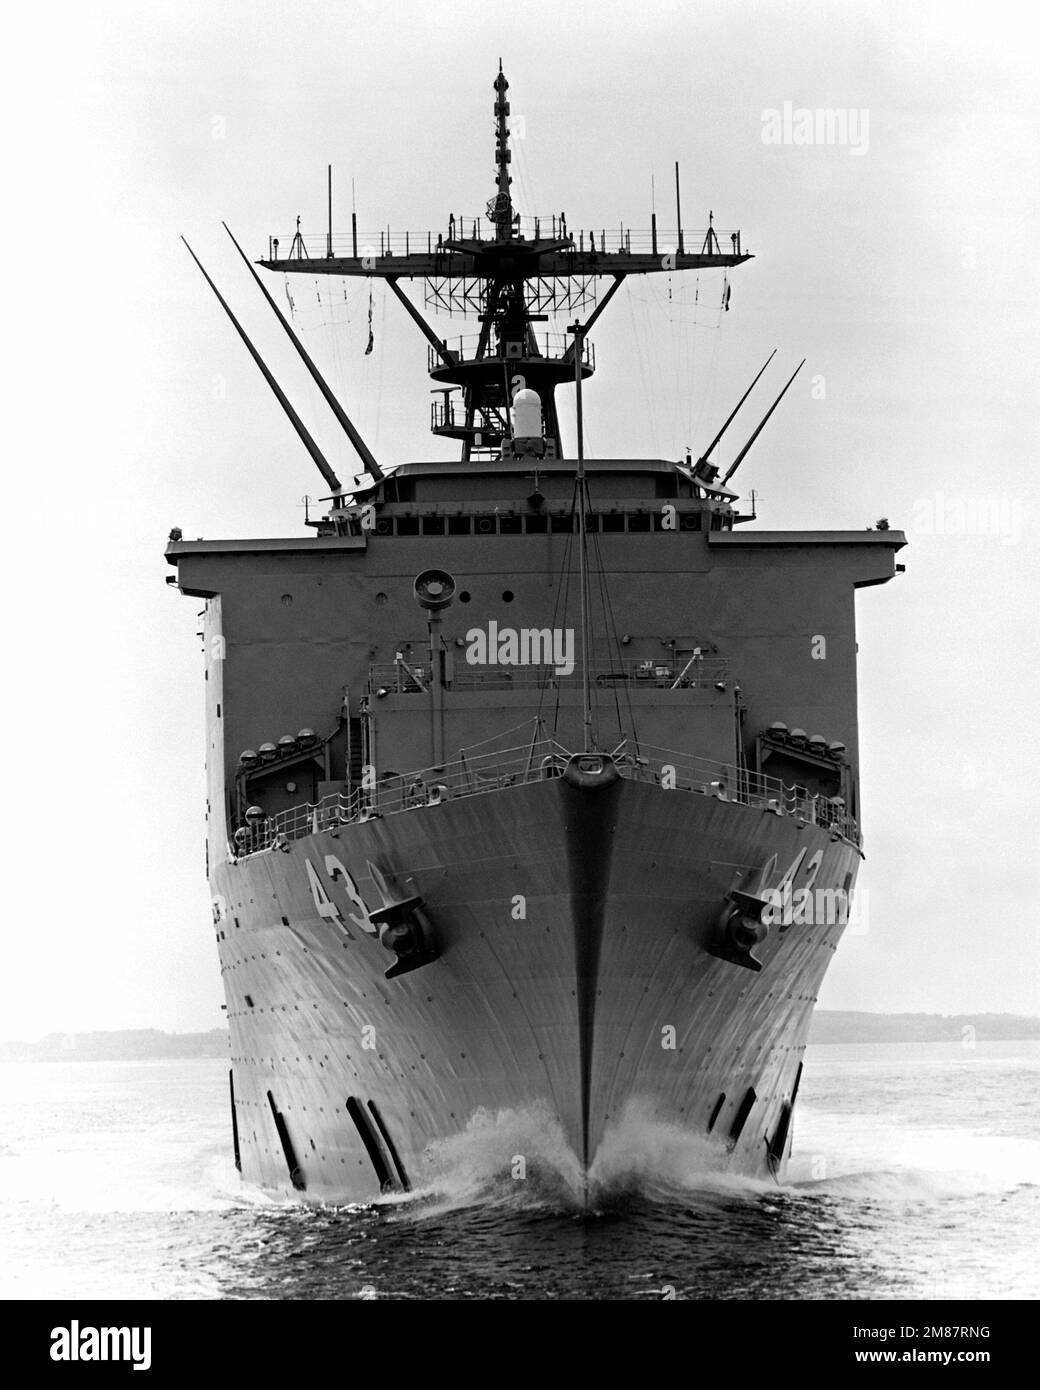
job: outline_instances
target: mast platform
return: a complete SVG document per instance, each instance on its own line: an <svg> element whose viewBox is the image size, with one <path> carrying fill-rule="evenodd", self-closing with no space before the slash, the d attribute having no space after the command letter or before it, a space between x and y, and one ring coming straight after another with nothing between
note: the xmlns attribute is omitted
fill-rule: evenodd
<svg viewBox="0 0 1040 1390"><path fill-rule="evenodd" d="M622 223L612 228L569 227L565 212L526 218L515 210L511 193L508 83L500 66L494 82L496 192L480 216L447 214L447 233L393 234L388 226L372 237L359 236L355 212L348 235L333 236L330 165L328 229L320 239L304 237L298 216L291 240L270 236L267 256L258 263L271 272L384 280L428 342L428 372L441 399L432 403L431 426L434 434L461 442L464 460L476 454L501 458L516 439L540 456L559 457L562 453L555 392L571 382L577 390L596 368L588 333L629 276L731 268L751 259L737 231L717 231L710 211L706 230L693 232L683 229L677 164L675 222L666 230L659 229L656 211L651 211L649 231L636 231ZM427 309L477 318L480 333L454 350L434 329L398 282L423 281ZM587 310L589 317L567 329L574 340L538 334L534 325ZM515 402L520 402L524 428L517 432ZM600 297L596 289L600 279L612 281ZM323 249L324 255L312 255L307 243ZM462 391L458 403L451 399L452 388Z"/></svg>
<svg viewBox="0 0 1040 1390"><path fill-rule="evenodd" d="M446 242L423 251L387 251L371 256L338 255L318 257L267 257L258 263L266 269L279 272L381 278L393 277L427 279L516 277L526 279L631 275L733 267L753 258L750 252L722 252L721 246L740 233L722 235L718 249L695 253L671 251L662 240L660 252L628 250L625 245L604 251L585 248L559 249L559 243L549 243L545 249L519 239L508 242L466 242L466 250L451 250Z"/></svg>

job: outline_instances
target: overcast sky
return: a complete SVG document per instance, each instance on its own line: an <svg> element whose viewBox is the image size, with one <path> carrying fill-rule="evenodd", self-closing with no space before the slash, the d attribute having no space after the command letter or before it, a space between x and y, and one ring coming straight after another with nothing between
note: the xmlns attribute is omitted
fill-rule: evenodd
<svg viewBox="0 0 1040 1390"><path fill-rule="evenodd" d="M8 827L0 1036L32 1038L51 1030L156 1026L183 1031L220 1024L221 985L203 871L203 680L194 603L166 587L162 549L172 524L191 537L298 534L302 496L324 488L178 240L185 233L242 316L339 470L352 473L350 454L219 227L225 218L253 256L292 232L296 213L321 245L327 163L334 164L336 229L348 228L353 178L361 231L445 229L448 212L479 213L493 190L492 84L500 54L511 86L516 206L525 214L566 211L570 228L648 227L653 187L662 232L673 223L672 163L681 160L685 226L739 228L756 259L732 273L731 312L722 315L720 273L629 282L593 331L599 369L585 395L589 454L671 456L705 445L774 345L779 357L720 455L726 462L800 358L809 362L740 472L767 528L861 528L884 516L908 533L907 574L858 596L868 930L845 937L822 990L821 1007L884 1010L1040 1012L1037 936L1037 458L1037 71L1028 7L948 3L541 3L85 3L7 15L8 187L19 190L5 217L9 345L6 482ZM366 358L368 286L293 279L296 322L383 464L451 454L429 435L425 344L382 286L373 291L374 353ZM847 112L855 144L766 143L769 115L785 108Z"/></svg>

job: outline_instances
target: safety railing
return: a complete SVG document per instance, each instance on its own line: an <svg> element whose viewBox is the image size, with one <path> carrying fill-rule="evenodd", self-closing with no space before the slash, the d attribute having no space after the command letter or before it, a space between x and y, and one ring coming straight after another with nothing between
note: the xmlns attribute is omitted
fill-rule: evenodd
<svg viewBox="0 0 1040 1390"><path fill-rule="evenodd" d="M513 347L507 344L504 353L500 345L488 344L478 359L480 334L462 335L442 340L442 351L428 346L428 369L431 373L446 366L443 353L447 353L455 363L467 364L477 361L508 363L520 357L538 357L546 361L559 362L564 360L573 344L573 339L565 335L547 332L532 334L537 351L531 353L525 340ZM582 361L590 370L595 370L595 348L592 342L585 339L582 346Z"/></svg>
<svg viewBox="0 0 1040 1390"><path fill-rule="evenodd" d="M688 254L693 255L742 255L740 230L709 228L691 229L665 226L635 229L623 225L593 228L573 226L557 214L546 217L523 217L513 224L513 236L518 239L568 241L567 251L607 256ZM444 249L447 242L472 241L495 242L497 227L484 216L451 215L443 230L395 231L387 227L357 233L337 231L330 236L327 228L304 233L301 229L287 235L268 236L267 259L385 258L422 253L430 256L443 249L446 262L455 254Z"/></svg>
<svg viewBox="0 0 1040 1390"><path fill-rule="evenodd" d="M507 664L468 663L464 651L455 656L452 678L445 683L448 690L546 690L582 680L580 663L567 657L566 633L549 630L522 629L509 635L519 655L535 656L539 659ZM667 661L641 660L591 663L590 681L599 688L726 689L731 678L727 658L690 656ZM381 698L391 694L427 693L431 675L429 662L412 663L377 663L369 669L369 693Z"/></svg>
<svg viewBox="0 0 1040 1390"><path fill-rule="evenodd" d="M284 848L294 840L379 817L434 807L464 797L495 793L562 775L572 752L551 738L541 738L507 750L461 756L452 762L407 773L385 772L375 777L372 787L358 787L348 795L336 794L265 817L260 807L251 808L244 823L235 830L229 850L233 858ZM658 786L664 790L700 794L798 819L828 829L833 835L858 845L858 828L843 801L785 784L777 779L697 756L628 742L609 755L622 778Z"/></svg>

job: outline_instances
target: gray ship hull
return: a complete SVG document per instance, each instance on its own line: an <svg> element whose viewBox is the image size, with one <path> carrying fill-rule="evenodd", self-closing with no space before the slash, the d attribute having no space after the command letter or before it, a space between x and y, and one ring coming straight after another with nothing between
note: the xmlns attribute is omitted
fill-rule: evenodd
<svg viewBox="0 0 1040 1390"><path fill-rule="evenodd" d="M715 954L732 890L813 883L808 899L852 886L861 855L855 845L822 827L756 807L623 779L591 792L556 778L347 825L213 868L212 881L231 1037L233 1122L242 1177L264 1188L329 1202L368 1201L385 1189L423 1186L429 1174L427 1146L460 1133L479 1111L536 1111L557 1121L579 1172L595 1171L596 1153L628 1107L708 1140L715 1164L749 1175L781 1174L790 1147L791 1116L813 1003L845 921L776 923L753 949L762 969ZM417 968L386 979L395 957L380 944L367 917L389 900L419 896L436 956Z"/></svg>

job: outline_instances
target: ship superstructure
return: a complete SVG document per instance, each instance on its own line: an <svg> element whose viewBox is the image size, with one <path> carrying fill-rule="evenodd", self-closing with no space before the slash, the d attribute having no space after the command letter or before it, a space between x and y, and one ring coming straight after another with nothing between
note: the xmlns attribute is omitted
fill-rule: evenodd
<svg viewBox="0 0 1040 1390"><path fill-rule="evenodd" d="M511 201L507 80L495 78L496 189L483 218L450 218L446 233L337 245L329 228L323 255L311 256L299 228L284 258L274 237L261 264L269 271L383 279L428 340L433 432L460 442L458 460L380 466L271 296L269 300L357 451L362 472L344 487L235 319L235 324L329 486L330 506L307 537L169 543L180 591L204 599L208 749L208 866L232 1043L231 1101L236 1159L250 1181L330 1200L358 1199L421 1182L426 1145L462 1130L477 1111L536 1108L553 1115L586 1172L607 1130L632 1106L710 1137L721 1162L751 1173L783 1169L812 1003L845 923L860 860L854 590L892 577L899 531L772 532L753 526L730 482L759 429L724 474L710 458L732 416L699 459L584 458L581 388L596 366L589 331L627 276L736 266L748 259L738 232L685 234L574 232L563 215L523 223ZM474 338L441 339L400 281L423 283L427 308L475 315ZM562 438L555 392L574 385L578 438ZM574 314L566 334L555 338L541 324Z"/></svg>

